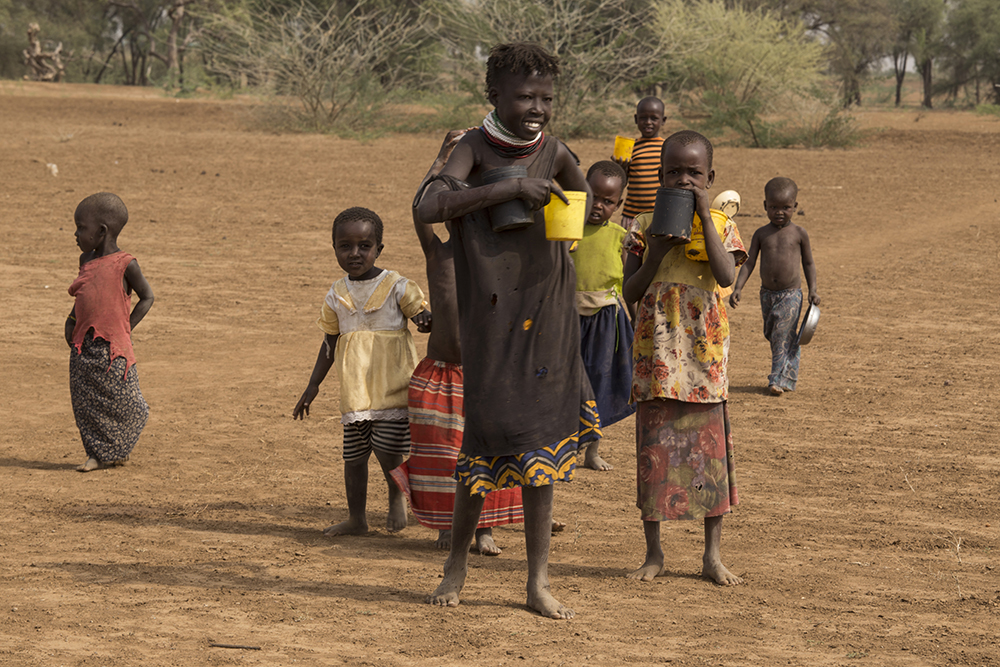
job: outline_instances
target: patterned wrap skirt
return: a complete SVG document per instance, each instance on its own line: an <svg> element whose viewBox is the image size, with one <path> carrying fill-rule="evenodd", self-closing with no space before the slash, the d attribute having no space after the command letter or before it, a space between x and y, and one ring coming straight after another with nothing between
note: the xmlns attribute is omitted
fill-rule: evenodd
<svg viewBox="0 0 1000 667"><path fill-rule="evenodd" d="M656 399L639 402L636 422L637 438L637 503L644 521L659 521L681 519L700 519L724 515L738 502L733 446L727 403L692 403L669 399Z"/></svg>
<svg viewBox="0 0 1000 667"><path fill-rule="evenodd" d="M103 464L127 460L148 419L149 408L140 391L136 366L131 366L126 374L127 361L123 356L110 361L110 343L88 332L82 344L80 354L71 349L70 364L70 390L75 419L87 455Z"/></svg>
<svg viewBox="0 0 1000 667"><path fill-rule="evenodd" d="M550 485L558 481L571 481L575 474L578 448L602 436L600 419L596 409L596 403L591 400L581 406L579 430L570 436L549 446L515 455L488 457L469 456L460 452L456 465L455 480L468 487L470 495L486 495L495 490L529 486L536 487Z"/></svg>
<svg viewBox="0 0 1000 667"><path fill-rule="evenodd" d="M446 530L451 528L456 484L454 476L456 463L461 447L464 428L463 378L461 365L424 358L416 368L410 380L408 398L410 438L410 456L403 464L389 473L408 499L413 513L421 525L431 529ZM524 522L520 487L496 491L486 497L477 528L483 528Z"/></svg>

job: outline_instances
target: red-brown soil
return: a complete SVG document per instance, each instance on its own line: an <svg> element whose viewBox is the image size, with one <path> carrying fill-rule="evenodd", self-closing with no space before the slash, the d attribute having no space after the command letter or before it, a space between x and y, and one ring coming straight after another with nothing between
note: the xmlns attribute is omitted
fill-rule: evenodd
<svg viewBox="0 0 1000 667"><path fill-rule="evenodd" d="M602 453L617 468L608 474L584 470L556 491L556 514L569 528L552 540L551 572L555 594L579 614L569 623L542 619L524 608L525 554L521 527L497 529L500 558L474 557L461 606L443 611L423 604L439 580L445 554L433 548L434 532L415 524L392 536L381 527L387 494L373 464L369 517L376 528L369 537L325 538L320 528L345 517L336 379L328 380L305 423L289 417L308 376L322 336L313 324L322 298L339 271L330 248L331 218L350 204L373 207L388 223L382 264L423 282L423 262L409 219L410 197L441 142L438 136L390 136L366 144L325 136L279 135L246 130L238 101L164 99L159 93L106 87L4 83L0 88L0 171L3 379L0 389L0 664L22 666L367 665L998 665L1000 625L998 375L992 355L1000 349L997 185L1000 121L964 113L865 112L860 119L874 134L851 150L716 150L717 187L741 191L746 205L738 220L746 240L762 223L762 184L778 173L796 179L818 266L823 315L815 339L804 350L799 391L776 399L763 392L769 360L752 279L732 320L731 403L742 502L725 522L723 554L745 586L724 589L699 578L702 526L690 522L663 526L669 573L645 585L623 577L643 559L641 526L634 502L633 421L609 427ZM80 198L105 189L122 195L132 214L120 245L138 257L157 301L134 335L142 387L153 413L128 466L83 475L72 469L85 459L70 407L63 321L73 302L65 290L77 272L72 213ZM610 140L572 142L586 166L610 153ZM210 647L212 642L258 646L260 651Z"/></svg>

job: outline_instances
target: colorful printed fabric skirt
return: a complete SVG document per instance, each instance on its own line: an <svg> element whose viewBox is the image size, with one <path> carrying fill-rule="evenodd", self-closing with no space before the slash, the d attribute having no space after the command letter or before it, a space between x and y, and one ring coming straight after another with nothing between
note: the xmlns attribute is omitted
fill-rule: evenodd
<svg viewBox="0 0 1000 667"><path fill-rule="evenodd" d="M462 366L425 358L416 368L410 381L408 397L411 447L409 460L389 473L407 497L414 515L422 526L445 531L451 528L456 483L454 475L464 429ZM524 522L520 487L491 492L486 498L478 526L482 528Z"/></svg>
<svg viewBox="0 0 1000 667"><path fill-rule="evenodd" d="M122 356L110 361L110 343L100 338L94 338L91 331L85 338L78 354L74 348L70 356L70 389L74 415L87 456L103 463L123 461L128 458L148 419L149 408L140 391L137 369L134 365L125 372L127 361Z"/></svg>
<svg viewBox="0 0 1000 667"><path fill-rule="evenodd" d="M637 438L637 503L644 521L659 521L679 519L697 519L724 515L739 502L734 469L733 445L727 403L688 403L668 398L639 402L636 422Z"/></svg>
<svg viewBox="0 0 1000 667"><path fill-rule="evenodd" d="M607 427L635 413L635 406L628 404L632 386L632 351L633 331L623 307L612 306L605 306L593 316L580 316L582 348L582 359L596 399L597 410L601 418L601 427Z"/></svg>
<svg viewBox="0 0 1000 667"><path fill-rule="evenodd" d="M515 455L492 457L472 457L459 453L454 478L469 489L470 495L485 495L496 490L527 486L546 486L558 481L571 481L575 475L577 450L581 446L601 437L601 425L594 401L588 401L581 406L580 427L577 432L553 445Z"/></svg>

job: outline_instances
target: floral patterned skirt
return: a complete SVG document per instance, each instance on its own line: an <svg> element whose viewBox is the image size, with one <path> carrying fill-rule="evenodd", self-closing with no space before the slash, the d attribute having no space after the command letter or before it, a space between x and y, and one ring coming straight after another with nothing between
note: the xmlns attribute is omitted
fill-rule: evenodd
<svg viewBox="0 0 1000 667"><path fill-rule="evenodd" d="M133 364L125 374L126 359L118 356L112 364L110 357L110 343L87 332L79 354L73 349L70 354L70 391L75 418L87 455L103 463L126 461L148 419L149 408L140 391L137 370Z"/></svg>
<svg viewBox="0 0 1000 667"><path fill-rule="evenodd" d="M637 436L637 503L644 521L659 521L679 519L698 519L724 515L739 501L734 470L733 445L727 403L689 403L667 398L639 402L636 422Z"/></svg>

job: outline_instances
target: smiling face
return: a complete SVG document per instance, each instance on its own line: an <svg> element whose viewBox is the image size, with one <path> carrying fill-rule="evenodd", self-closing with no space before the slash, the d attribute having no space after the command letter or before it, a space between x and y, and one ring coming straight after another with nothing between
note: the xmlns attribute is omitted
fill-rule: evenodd
<svg viewBox="0 0 1000 667"><path fill-rule="evenodd" d="M645 99L638 105L634 119L642 138L649 139L658 136L665 118L663 105L657 100Z"/></svg>
<svg viewBox="0 0 1000 667"><path fill-rule="evenodd" d="M692 189L696 187L706 190L710 188L714 181L714 170L710 166L705 146L700 141L695 141L686 145L676 142L669 142L665 144L661 156L660 184L665 187L685 189Z"/></svg>
<svg viewBox="0 0 1000 667"><path fill-rule="evenodd" d="M550 76L505 74L500 79L497 85L488 91L488 99L496 108L498 117L505 127L519 138L528 141L533 140L551 119L554 91L553 78Z"/></svg>
<svg viewBox="0 0 1000 667"><path fill-rule="evenodd" d="M622 194L624 187L620 178L610 176L596 171L587 179L593 193L593 203L587 219L588 224L600 225L606 222L622 203Z"/></svg>
<svg viewBox="0 0 1000 667"><path fill-rule="evenodd" d="M776 227L783 228L790 224L797 209L796 194L790 191L772 193L767 196L764 202L764 206L770 223Z"/></svg>
<svg viewBox="0 0 1000 667"><path fill-rule="evenodd" d="M338 224L334 230L334 239L333 243L338 263L352 280L366 280L377 276L379 271L374 265L383 248L377 241L374 225L370 222L365 220L348 220Z"/></svg>
<svg viewBox="0 0 1000 667"><path fill-rule="evenodd" d="M107 226L101 223L93 213L85 210L81 211L78 210L75 215L76 232L75 233L76 242L81 251L85 253L93 251L99 247L103 241L107 232Z"/></svg>

